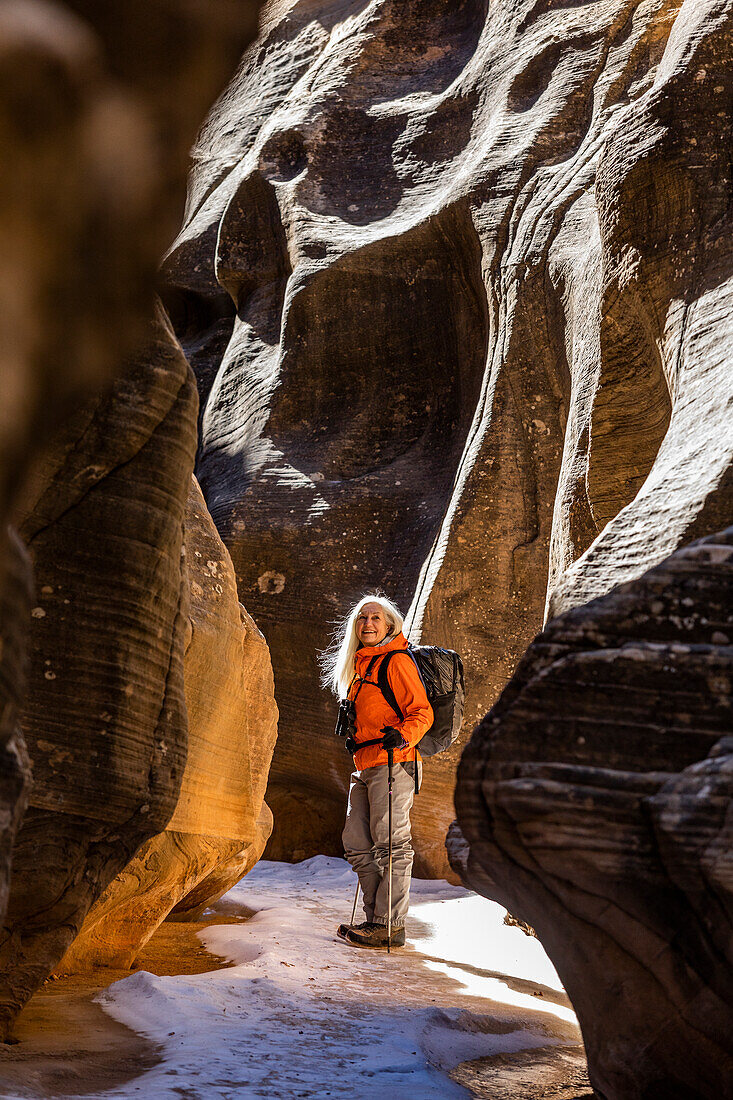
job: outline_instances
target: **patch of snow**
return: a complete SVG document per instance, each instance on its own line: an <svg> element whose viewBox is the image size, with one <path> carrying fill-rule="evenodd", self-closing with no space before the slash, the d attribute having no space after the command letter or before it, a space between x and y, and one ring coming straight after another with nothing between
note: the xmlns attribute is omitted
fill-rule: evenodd
<svg viewBox="0 0 733 1100"><path fill-rule="evenodd" d="M199 934L207 949L232 961L232 967L204 974L160 978L141 971L111 986L97 999L114 1018L162 1045L162 1063L105 1097L144 1095L147 1100L269 1097L285 1100L298 1097L382 1098L389 1100L450 1100L469 1095L445 1074L464 1060L556 1044L579 1043L579 1033L554 971L538 941L503 923L504 909L470 892L443 882L413 880L407 947L390 953L353 949L335 937L337 924L350 918L356 879L345 860L317 856L294 866L262 861L208 913L252 917L239 923L212 926Z"/></svg>

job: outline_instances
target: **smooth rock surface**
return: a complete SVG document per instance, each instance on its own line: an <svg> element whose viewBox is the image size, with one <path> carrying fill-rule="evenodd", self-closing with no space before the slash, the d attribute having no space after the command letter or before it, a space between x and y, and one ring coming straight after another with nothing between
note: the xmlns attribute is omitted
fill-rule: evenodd
<svg viewBox="0 0 733 1100"><path fill-rule="evenodd" d="M296 2L269 5L262 32L198 139L186 223L165 264L166 305L196 373L201 401L198 474L210 511L233 557L241 594L271 645L281 726L268 799L275 813L273 859L339 851L350 762L331 738L335 705L319 687L315 654L354 599L376 584L410 611L412 638L458 648L467 664L467 731L496 699L550 606L552 614L641 574L681 544L725 526L731 467L730 277L731 11L728 0L600 0L591 4L525 0ZM413 816L418 872L441 874L459 745L430 764Z"/></svg>
<svg viewBox="0 0 733 1100"><path fill-rule="evenodd" d="M65 974L98 965L128 968L151 935L175 906L191 918L232 886L252 867L262 853L272 826L272 817L263 800L277 731L277 709L274 702L271 664L265 640L238 600L231 559L216 532L196 482L192 478L185 518L186 587L188 594L188 641L183 662L188 729L187 757L176 805L166 829L147 840L120 874L113 879L89 911L83 927L56 970Z"/></svg>
<svg viewBox="0 0 733 1100"><path fill-rule="evenodd" d="M190 635L185 652L185 685L189 727L189 745L186 775L170 825L171 829L250 841L254 839L264 797L268 771L276 737L278 714L273 695L273 678L269 653L263 635L239 601L232 562L207 510L198 483L193 479L187 507L185 538L190 608Z"/></svg>
<svg viewBox="0 0 733 1100"><path fill-rule="evenodd" d="M505 691L473 735L460 763L456 800L460 832L454 828L447 843L455 868L469 885L503 903L535 928L570 996L583 1031L591 1082L601 1100L651 1100L654 1096L720 1099L733 1095L733 998L733 867L731 862L733 783L733 527L685 548L639 578L551 621L531 645Z"/></svg>

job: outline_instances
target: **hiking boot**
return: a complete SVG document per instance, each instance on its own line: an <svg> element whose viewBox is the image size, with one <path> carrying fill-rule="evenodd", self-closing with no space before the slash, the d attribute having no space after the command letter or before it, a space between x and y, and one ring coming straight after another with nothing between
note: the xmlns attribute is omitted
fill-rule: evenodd
<svg viewBox="0 0 733 1100"><path fill-rule="evenodd" d="M365 928L356 928L348 930L344 938L349 944L360 947L373 948L386 948L388 943L387 926L375 923ZM392 926L390 947L401 947L405 945L405 926L398 927Z"/></svg>
<svg viewBox="0 0 733 1100"><path fill-rule="evenodd" d="M372 922L365 921L360 924L355 925L343 924L339 925L337 932L338 938L346 939L349 932L354 931L363 932L379 926L373 924Z"/></svg>

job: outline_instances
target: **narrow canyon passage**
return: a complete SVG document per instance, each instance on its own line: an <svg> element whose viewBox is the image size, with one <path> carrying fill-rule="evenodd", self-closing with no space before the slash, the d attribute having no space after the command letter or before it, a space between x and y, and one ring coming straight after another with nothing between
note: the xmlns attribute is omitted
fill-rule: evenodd
<svg viewBox="0 0 733 1100"><path fill-rule="evenodd" d="M0 223L0 997L0 1100L279 1098L586 1100L733 1100L733 64L733 0L52 0L0 1ZM373 886L366 856L391 846L399 887L351 942L379 941L387 909L401 942L407 817L415 859L406 946L390 956L345 945L335 931L350 916L355 882L343 851ZM384 790L390 751L401 770L391 802ZM504 924L505 908L537 933Z"/></svg>
<svg viewBox="0 0 733 1100"><path fill-rule="evenodd" d="M335 938L336 923L348 917L353 897L353 874L342 859L319 857L297 865L263 862L195 925L165 924L149 944L137 971L93 997L56 997L55 1037L53 996L44 991L29 1007L27 1023L18 1030L21 1041L6 1054L0 1072L4 1097L76 1096L169 1098L292 1097L483 1097L570 1100L590 1095L579 1033L572 1010L538 941L503 923L504 910L480 896L440 881L415 880L407 948L391 954L352 949ZM53 1065L52 1052L64 1046L67 1054Z"/></svg>

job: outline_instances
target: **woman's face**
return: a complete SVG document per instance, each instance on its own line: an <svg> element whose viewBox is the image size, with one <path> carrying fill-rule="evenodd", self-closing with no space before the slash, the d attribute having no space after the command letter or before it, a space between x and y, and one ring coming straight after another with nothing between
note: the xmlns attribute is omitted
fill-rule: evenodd
<svg viewBox="0 0 733 1100"><path fill-rule="evenodd" d="M375 602L371 602L364 605L358 615L356 622L356 632L358 640L365 646L372 646L377 645L384 640L389 631L389 625L382 606Z"/></svg>

